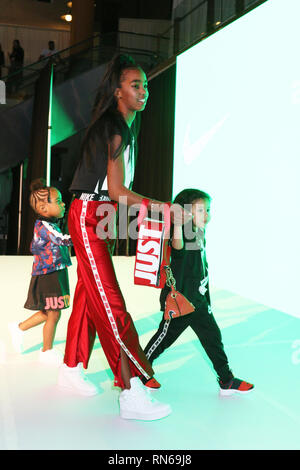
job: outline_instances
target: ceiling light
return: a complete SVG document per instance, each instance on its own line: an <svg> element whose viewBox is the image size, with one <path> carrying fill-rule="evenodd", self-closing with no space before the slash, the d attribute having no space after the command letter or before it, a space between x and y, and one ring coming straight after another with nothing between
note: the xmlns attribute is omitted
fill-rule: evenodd
<svg viewBox="0 0 300 470"><path fill-rule="evenodd" d="M62 19L68 22L71 22L72 20L72 14L68 13L69 14L62 15L61 18Z"/></svg>

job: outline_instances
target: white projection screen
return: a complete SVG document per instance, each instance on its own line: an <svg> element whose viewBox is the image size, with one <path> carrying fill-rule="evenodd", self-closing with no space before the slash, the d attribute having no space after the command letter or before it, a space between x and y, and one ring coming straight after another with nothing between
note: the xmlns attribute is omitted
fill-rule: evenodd
<svg viewBox="0 0 300 470"><path fill-rule="evenodd" d="M211 286L227 290L290 315L300 317L300 274L300 91L300 0L269 0L178 56L177 61L173 197L184 188L195 187L207 192L212 196L211 212L212 218L206 233Z"/></svg>

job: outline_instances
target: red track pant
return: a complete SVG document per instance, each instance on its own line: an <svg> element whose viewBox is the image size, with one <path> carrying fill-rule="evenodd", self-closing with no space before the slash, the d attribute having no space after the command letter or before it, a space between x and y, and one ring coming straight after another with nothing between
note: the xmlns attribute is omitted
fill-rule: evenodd
<svg viewBox="0 0 300 470"><path fill-rule="evenodd" d="M73 242L78 265L77 272L78 278L73 301L73 309L69 320L64 361L67 366L74 367L81 361L86 369L97 332L101 345L115 378L115 385L124 388L124 384L121 375L120 347L124 350L129 359L132 376L143 375L149 379L153 374L152 368L140 346L137 333L130 315L126 310L125 303L116 278L110 250L111 242L97 237L96 228L100 219L96 214L97 209L102 202L94 201L82 201L75 198L70 207L68 222L69 231Z"/></svg>

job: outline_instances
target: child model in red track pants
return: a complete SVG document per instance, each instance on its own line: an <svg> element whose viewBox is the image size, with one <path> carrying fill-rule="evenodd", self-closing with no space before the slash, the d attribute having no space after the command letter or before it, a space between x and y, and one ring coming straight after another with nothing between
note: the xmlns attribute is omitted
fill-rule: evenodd
<svg viewBox="0 0 300 470"><path fill-rule="evenodd" d="M69 321L64 363L69 367L76 367L78 363L83 363L83 367L87 369L89 358L93 347L96 331L104 352L115 377L115 385L124 388L121 372L120 347L124 350L129 358L132 376L142 375L150 378L154 373L143 351L140 346L136 330L130 315L126 310L125 303L116 278L114 268L112 263L110 245L112 241L101 239L96 235L96 229L100 219L96 215L98 206L106 203L95 201L83 201L75 198L70 209L68 223L70 233L75 248L78 265L78 280L74 296L73 311Z"/></svg>
<svg viewBox="0 0 300 470"><path fill-rule="evenodd" d="M73 311L69 320L64 364L60 370L58 382L59 386L76 391L85 395L94 395L98 390L82 376L82 366L87 367L94 341L97 332L106 357L115 377L115 382L122 390L119 397L120 416L127 419L154 420L167 416L172 412L169 405L152 401L138 376L144 377L148 381L153 375L152 368L139 344L138 336L131 318L127 312L123 297L116 279L111 257L113 241L106 237L106 230L103 237L99 232L100 211L105 203L108 212L120 202L129 206L141 204L145 197L132 191L137 146L138 124L135 119L137 114L145 108L149 94L147 78L144 72L130 57L121 55L115 57L108 65L96 95L91 122L86 132L82 147L81 157L74 175L70 190L76 196L70 208L69 219L69 227L78 263L78 278L73 305ZM184 211L179 205L180 211L172 211L172 222L183 222ZM152 205L162 205L161 201L149 200L148 209L152 211ZM105 220L102 216L101 223L105 226Z"/></svg>

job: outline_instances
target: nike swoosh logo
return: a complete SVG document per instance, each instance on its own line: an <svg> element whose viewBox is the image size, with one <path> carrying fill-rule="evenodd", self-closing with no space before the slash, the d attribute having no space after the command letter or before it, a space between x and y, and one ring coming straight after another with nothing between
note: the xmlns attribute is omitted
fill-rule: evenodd
<svg viewBox="0 0 300 470"><path fill-rule="evenodd" d="M224 124L227 119L229 118L230 114L228 113L199 138L193 143L190 142L190 132L191 124L188 122L184 138L183 149L183 156L185 164L189 165L200 156L201 153L210 141Z"/></svg>

